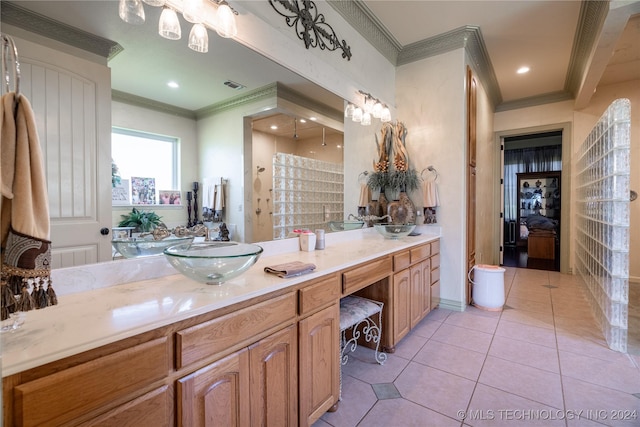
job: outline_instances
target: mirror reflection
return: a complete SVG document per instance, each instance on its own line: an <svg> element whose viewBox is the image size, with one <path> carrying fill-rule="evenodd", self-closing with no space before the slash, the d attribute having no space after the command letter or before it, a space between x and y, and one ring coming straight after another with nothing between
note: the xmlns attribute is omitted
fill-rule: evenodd
<svg viewBox="0 0 640 427"><path fill-rule="evenodd" d="M187 224L186 196L194 183L212 179L225 183L225 206L222 218L230 227L234 240L256 242L284 236L273 228L281 220L275 210L274 156L278 153L342 165L342 100L336 96L235 41L209 34L209 52L203 55L188 48L185 36L182 41L170 41L158 36L159 9L145 5L145 24L129 25L118 18L118 3L111 1L18 1L2 3L3 31L15 37L23 58L24 79L33 78L24 90L40 117L76 114L71 122L80 120L78 111L64 111L69 102L64 100L38 112L40 89L51 92L53 88L37 81L37 72L58 73L60 80L89 87L96 97L92 111L84 111L85 128L91 128L94 134L82 136L88 151L95 150L95 158L71 158L68 165L63 155L46 159L48 168L62 171L48 173L48 178L60 191L50 196L52 235L54 246L54 267L63 267L112 259L110 238L99 238L99 231L107 223L114 227L133 206L126 204L113 206L111 202L110 155L104 144L109 144L111 127L163 135L180 140L177 188L162 188L182 192L182 205L152 206L169 228ZM84 37L70 36L65 28L56 33L55 25L47 25L43 33L42 19L56 21L88 33L89 44L106 44L112 51L103 55L91 48L77 47ZM288 212L287 201L311 190L298 187L302 181L294 176L295 184L283 183L288 196L278 201L278 212ZM322 219L327 220L338 214L340 203L325 194L323 200L312 202L320 206ZM303 94L301 102L280 100L275 83L295 94ZM70 179L62 172L84 167L84 176ZM17 20L12 17L35 11L37 19ZM42 145L53 132L42 124L39 133L45 135ZM198 216L202 219L202 192L199 197ZM55 87L61 99L65 96L62 85ZM180 17L184 34L191 27ZM294 224L308 224L301 218L295 218ZM153 158L137 155L141 163ZM321 224L315 219L307 226L317 227Z"/></svg>

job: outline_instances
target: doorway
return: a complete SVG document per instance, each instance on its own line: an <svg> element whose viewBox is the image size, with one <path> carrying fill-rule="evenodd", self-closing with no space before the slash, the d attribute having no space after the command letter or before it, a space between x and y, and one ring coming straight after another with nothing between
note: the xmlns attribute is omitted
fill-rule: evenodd
<svg viewBox="0 0 640 427"><path fill-rule="evenodd" d="M562 141L563 137L562 130L555 130L504 137L503 142L503 219L502 264L506 266L547 270L560 271L561 239Z"/></svg>

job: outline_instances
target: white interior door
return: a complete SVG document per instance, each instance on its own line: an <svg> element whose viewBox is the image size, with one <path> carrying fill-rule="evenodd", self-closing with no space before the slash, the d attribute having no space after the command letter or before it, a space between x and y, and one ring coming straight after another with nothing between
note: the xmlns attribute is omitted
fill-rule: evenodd
<svg viewBox="0 0 640 427"><path fill-rule="evenodd" d="M52 250L52 268L58 268L111 260L111 216L110 151L111 106L110 71L106 65L78 58L44 46L16 38L21 68L21 91L29 100L34 111L45 164L50 210ZM104 236L100 230L109 232Z"/></svg>

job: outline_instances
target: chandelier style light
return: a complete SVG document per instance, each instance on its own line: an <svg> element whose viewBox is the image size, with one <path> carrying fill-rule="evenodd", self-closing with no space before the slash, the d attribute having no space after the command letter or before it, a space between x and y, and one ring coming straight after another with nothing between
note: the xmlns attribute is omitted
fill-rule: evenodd
<svg viewBox="0 0 640 427"><path fill-rule="evenodd" d="M382 123L391 121L391 114L389 108L379 100L368 93L361 91L357 93L363 97L363 103L361 107L353 103L347 103L344 114L345 118L351 118L353 122L361 123L363 126L367 126L371 124L373 118L380 119Z"/></svg>
<svg viewBox="0 0 640 427"><path fill-rule="evenodd" d="M178 14L182 14L185 21L193 24L188 36L188 47L197 52L202 53L208 52L208 29L216 31L219 36L226 38L234 38L237 34L237 27L235 17L238 13L229 6L226 0L119 0L119 17L127 23L139 25L145 23L145 15L143 3L153 7L163 7L158 26L158 32L160 36L172 40L179 40L182 36L181 26Z"/></svg>

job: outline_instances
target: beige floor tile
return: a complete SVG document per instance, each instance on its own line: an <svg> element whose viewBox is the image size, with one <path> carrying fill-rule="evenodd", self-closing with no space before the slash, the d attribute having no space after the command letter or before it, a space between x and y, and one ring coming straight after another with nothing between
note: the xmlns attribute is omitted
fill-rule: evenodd
<svg viewBox="0 0 640 427"><path fill-rule="evenodd" d="M435 333L438 328L442 326L442 321L436 321L430 320L429 316L428 316L420 322L413 330L412 328L411 334L420 336L425 338L429 338Z"/></svg>
<svg viewBox="0 0 640 427"><path fill-rule="evenodd" d="M451 313L444 322L444 324L457 326L492 334L494 333L499 320L499 312L494 312L498 315L490 316L481 315L476 312L481 311L477 309L473 314L468 310L464 311L466 312Z"/></svg>
<svg viewBox="0 0 640 427"><path fill-rule="evenodd" d="M438 342L431 339L416 355L412 361L422 364L472 380L477 381L486 356L485 354Z"/></svg>
<svg viewBox="0 0 640 427"><path fill-rule="evenodd" d="M404 337L398 345L396 345L395 352L392 354L395 356L410 360L414 357L427 342L428 338L425 337L418 334L414 331L411 331L408 335Z"/></svg>
<svg viewBox="0 0 640 427"><path fill-rule="evenodd" d="M328 412L323 415L322 419L333 426L338 427L352 427L357 425L373 406L377 402L377 398L370 384L361 381L350 376L343 376L342 387L342 399L339 404L337 412Z"/></svg>
<svg viewBox="0 0 640 427"><path fill-rule="evenodd" d="M620 360L621 363L627 360L628 356L622 353L610 349L607 344L604 338L599 331L591 335L578 335L560 331L557 336L558 346L558 350L574 353L610 361Z"/></svg>
<svg viewBox="0 0 640 427"><path fill-rule="evenodd" d="M380 365L374 361L372 356L373 352L369 349L359 347L353 357L350 357L348 363L342 366L342 371L343 375L348 375L370 384L381 383L386 383L393 382L407 365L409 361L400 357L396 357L392 354L389 355L384 365Z"/></svg>
<svg viewBox="0 0 640 427"><path fill-rule="evenodd" d="M550 304L541 302L533 301L526 298L513 297L509 296L506 301L506 304L513 308L517 310L536 312L550 314L552 313L552 308Z"/></svg>
<svg viewBox="0 0 640 427"><path fill-rule="evenodd" d="M425 407L452 418L459 418L459 411L466 409L469 403L476 383L467 379L434 368L411 362L394 383L396 387L404 398Z"/></svg>
<svg viewBox="0 0 640 427"><path fill-rule="evenodd" d="M555 373L559 373L559 367L558 354L557 349L522 341L496 336L493 340L489 351L489 355L521 364Z"/></svg>
<svg viewBox="0 0 640 427"><path fill-rule="evenodd" d="M456 427L460 425L460 422L417 404L404 399L379 400L359 425L361 427L387 427L391 426L404 427Z"/></svg>
<svg viewBox="0 0 640 427"><path fill-rule="evenodd" d="M506 392L512 393L527 399L533 400L555 408L563 409L563 402L560 375L514 362L501 359L492 356L488 356L482 371L479 382L486 385L497 388Z"/></svg>
<svg viewBox="0 0 640 427"><path fill-rule="evenodd" d="M640 373L630 358L622 359L617 357L613 360L609 361L601 359L563 351L559 351L562 377L570 377L594 384L629 393L640 393Z"/></svg>
<svg viewBox="0 0 640 427"><path fill-rule="evenodd" d="M550 304L551 302L551 296L548 289L544 288L540 290L532 290L519 288L517 289L512 289L507 296L507 300L510 298L516 298L525 299L541 303Z"/></svg>
<svg viewBox="0 0 640 427"><path fill-rule="evenodd" d="M311 426L314 427L332 427L331 425L326 422L321 418L320 418Z"/></svg>
<svg viewBox="0 0 640 427"><path fill-rule="evenodd" d="M443 324L434 334L431 339L440 342L455 346L464 348L482 353L487 353L492 338L492 334L481 332L446 324Z"/></svg>
<svg viewBox="0 0 640 427"><path fill-rule="evenodd" d="M465 422L465 424L477 427L496 427L504 426L508 427L519 426L565 426L562 410L544 405L486 385L478 384L474 392Z"/></svg>
<svg viewBox="0 0 640 427"><path fill-rule="evenodd" d="M554 329L554 323L553 314L550 312L541 313L522 310L508 309L503 311L501 321L507 320L512 322L534 326L543 328Z"/></svg>
<svg viewBox="0 0 640 427"><path fill-rule="evenodd" d="M605 425L620 426L640 426L640 399L630 394L571 378L563 377L565 403L568 408L577 413L582 411L581 418L593 420ZM576 422L570 426L584 425Z"/></svg>
<svg viewBox="0 0 640 427"><path fill-rule="evenodd" d="M545 346L555 349L557 347L556 342L556 335L553 329L539 327L521 323L514 322L502 319L498 325L495 335Z"/></svg>
<svg viewBox="0 0 640 427"><path fill-rule="evenodd" d="M430 321L443 322L449 314L453 313L453 311L445 309L440 308L436 308L428 313L425 319Z"/></svg>

